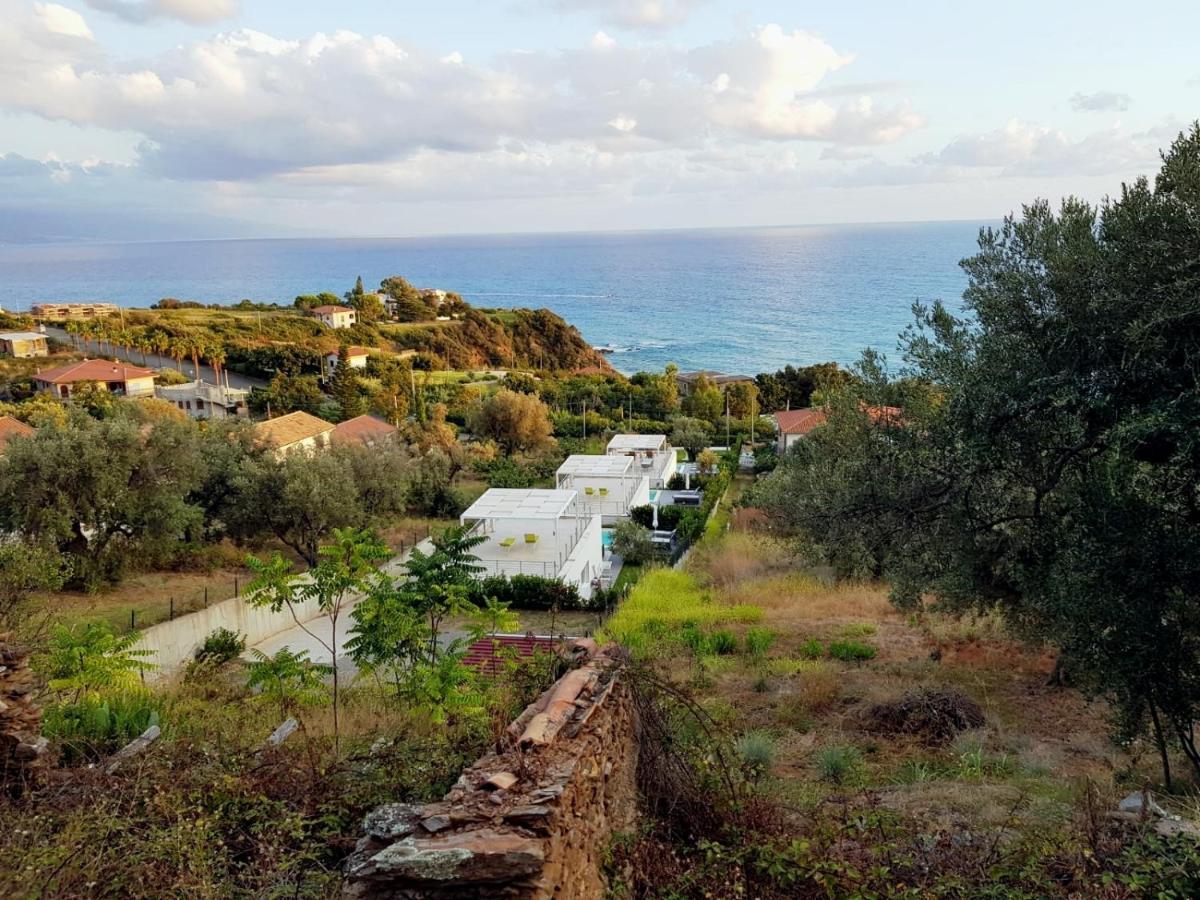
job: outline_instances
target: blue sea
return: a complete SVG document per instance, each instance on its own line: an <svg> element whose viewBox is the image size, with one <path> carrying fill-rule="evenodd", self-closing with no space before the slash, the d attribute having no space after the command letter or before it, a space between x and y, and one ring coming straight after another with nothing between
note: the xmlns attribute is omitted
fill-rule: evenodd
<svg viewBox="0 0 1200 900"><path fill-rule="evenodd" d="M896 357L896 336L910 321L913 301L941 299L957 309L966 280L957 262L974 252L980 223L955 222L546 235L468 236L398 239L312 239L0 245L0 307L21 311L40 301L106 301L142 308L165 296L225 305L242 299L289 304L297 294L348 290L360 274L369 288L387 276L400 273L419 286L452 289L479 306L549 308L577 326L591 344L612 350L609 360L626 373L677 363L682 369L706 368L745 374L829 360L851 364L868 345Z"/></svg>

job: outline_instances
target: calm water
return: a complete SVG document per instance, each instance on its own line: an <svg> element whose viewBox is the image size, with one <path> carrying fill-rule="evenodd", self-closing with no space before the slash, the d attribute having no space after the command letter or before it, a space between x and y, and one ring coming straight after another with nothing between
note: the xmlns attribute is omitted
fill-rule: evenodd
<svg viewBox="0 0 1200 900"><path fill-rule="evenodd" d="M360 274L369 288L390 274L402 274L417 285L455 290L479 306L548 307L576 325L593 345L613 347L612 363L625 373L667 364L747 373L828 360L851 363L867 345L894 355L896 336L909 321L912 301L940 298L956 306L966 281L957 262L974 251L978 224L960 222L603 234L497 236L352 240L251 240L131 244L12 245L0 247L0 308L24 309L41 300L102 300L143 307L166 295L217 304L242 300L288 303L299 293L345 292Z"/></svg>

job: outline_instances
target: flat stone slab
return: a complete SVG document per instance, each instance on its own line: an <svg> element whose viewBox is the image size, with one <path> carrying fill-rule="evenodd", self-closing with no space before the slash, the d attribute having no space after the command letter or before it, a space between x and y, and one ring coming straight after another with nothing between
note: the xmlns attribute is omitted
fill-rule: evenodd
<svg viewBox="0 0 1200 900"><path fill-rule="evenodd" d="M406 838L376 853L368 862L364 874L368 877L400 878L420 883L470 883L508 882L541 873L545 860L543 847L540 841L515 835L484 830L427 838Z"/></svg>

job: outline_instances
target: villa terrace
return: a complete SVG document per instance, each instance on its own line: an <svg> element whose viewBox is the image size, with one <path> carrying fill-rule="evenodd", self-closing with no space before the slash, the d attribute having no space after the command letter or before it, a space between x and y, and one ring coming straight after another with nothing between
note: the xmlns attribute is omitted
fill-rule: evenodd
<svg viewBox="0 0 1200 900"><path fill-rule="evenodd" d="M677 454L665 435L619 434L613 437L607 446L607 455L628 457L634 460L634 472L640 472L650 478L650 488L665 488L669 480L676 470Z"/></svg>
<svg viewBox="0 0 1200 900"><path fill-rule="evenodd" d="M576 490L504 489L493 488L485 492L460 518L461 524L470 526L473 534L485 536L486 541L473 550L484 570L481 575L533 575L557 579L577 586L584 597L591 596L593 579L600 577L604 564L603 559L600 515L590 511Z"/></svg>
<svg viewBox="0 0 1200 900"><path fill-rule="evenodd" d="M587 511L609 520L627 517L631 507L648 504L650 500L649 477L635 461L633 457L622 455L588 455L576 454L568 457L556 472L556 485L559 490L576 490Z"/></svg>

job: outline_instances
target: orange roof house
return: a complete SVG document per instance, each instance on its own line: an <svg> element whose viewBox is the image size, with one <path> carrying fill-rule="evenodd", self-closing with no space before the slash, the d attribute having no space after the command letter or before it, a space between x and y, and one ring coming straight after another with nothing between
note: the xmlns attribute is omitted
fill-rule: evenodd
<svg viewBox="0 0 1200 900"><path fill-rule="evenodd" d="M3 453L12 440L19 437L23 438L32 437L35 433L32 427L10 416L0 416L0 453Z"/></svg>
<svg viewBox="0 0 1200 900"><path fill-rule="evenodd" d="M389 423L370 415L361 415L338 424L333 430L330 436L332 443L340 445L353 444L358 444L369 447L389 438L397 432L397 428Z"/></svg>
<svg viewBox="0 0 1200 900"><path fill-rule="evenodd" d="M116 394L132 397L154 396L154 371L109 360L97 359L85 360L35 374L33 380L37 391L48 392L60 399L69 399L75 386L84 383L93 383Z"/></svg>
<svg viewBox="0 0 1200 900"><path fill-rule="evenodd" d="M827 422L829 415L828 407L808 407L794 410L780 411L771 414L777 425L777 452L784 453L797 441L807 436L815 429ZM862 406L863 410L873 423L879 425L899 425L902 421L902 411L899 407L883 406Z"/></svg>

